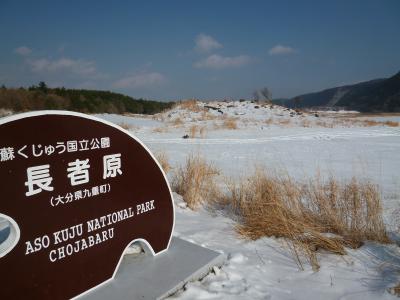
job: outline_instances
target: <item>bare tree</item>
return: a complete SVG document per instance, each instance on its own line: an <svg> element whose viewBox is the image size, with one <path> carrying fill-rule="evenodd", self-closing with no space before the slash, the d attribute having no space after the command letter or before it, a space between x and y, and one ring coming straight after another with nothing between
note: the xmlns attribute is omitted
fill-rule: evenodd
<svg viewBox="0 0 400 300"><path fill-rule="evenodd" d="M258 90L256 90L253 94L253 99L256 101L264 101L268 102L272 101L272 94L268 88L266 87L263 88Z"/></svg>
<svg viewBox="0 0 400 300"><path fill-rule="evenodd" d="M293 101L294 107L296 108L300 107L302 100L303 99L299 96L298 96L294 98Z"/></svg>

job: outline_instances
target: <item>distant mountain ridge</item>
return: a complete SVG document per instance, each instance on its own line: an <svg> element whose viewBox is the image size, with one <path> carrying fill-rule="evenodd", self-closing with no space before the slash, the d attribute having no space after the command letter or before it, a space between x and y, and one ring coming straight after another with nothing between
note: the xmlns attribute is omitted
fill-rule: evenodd
<svg viewBox="0 0 400 300"><path fill-rule="evenodd" d="M318 92L300 95L291 99L281 100L275 101L275 103L292 108L344 108L350 110L355 110L363 112L400 112L400 72L389 78L372 80L351 85L346 85L328 89Z"/></svg>

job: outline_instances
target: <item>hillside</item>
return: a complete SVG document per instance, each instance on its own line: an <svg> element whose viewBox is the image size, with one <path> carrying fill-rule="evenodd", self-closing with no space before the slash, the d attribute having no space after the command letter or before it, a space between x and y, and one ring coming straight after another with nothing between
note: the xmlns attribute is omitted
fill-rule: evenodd
<svg viewBox="0 0 400 300"><path fill-rule="evenodd" d="M48 88L45 83L41 82L38 86L33 86L28 89L22 88L16 89L0 88L0 109L9 110L16 112L26 111L51 109L56 110L67 110L88 113L116 113L121 114L125 113L152 114L160 112L173 106L173 102L164 102L139 99L135 99L125 95L108 91L56 88Z"/></svg>
<svg viewBox="0 0 400 300"><path fill-rule="evenodd" d="M387 111L389 112L400 111L400 72L395 75L385 80L376 81L372 84L364 86L355 86L345 95L338 101L337 105L340 106L350 107L353 109L361 111Z"/></svg>
<svg viewBox="0 0 400 300"><path fill-rule="evenodd" d="M319 92L304 94L282 102L281 99L279 103L292 108L336 108L345 108L349 110L356 110L364 112L396 112L400 111L400 72L395 75L386 79L378 79L351 85L342 86L328 89Z"/></svg>

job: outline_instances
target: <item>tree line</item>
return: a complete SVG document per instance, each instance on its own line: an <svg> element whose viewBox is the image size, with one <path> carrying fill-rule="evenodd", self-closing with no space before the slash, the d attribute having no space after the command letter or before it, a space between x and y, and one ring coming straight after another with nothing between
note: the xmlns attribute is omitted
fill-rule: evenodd
<svg viewBox="0 0 400 300"><path fill-rule="evenodd" d="M137 99L121 94L108 91L78 89L54 88L49 88L45 82L41 82L37 85L34 85L28 88L7 88L3 85L0 89L0 108L6 109L17 112L40 110L67 110L85 113L112 113L121 114L126 113L149 114L155 114L171 107L175 103L148 100L142 99Z"/></svg>

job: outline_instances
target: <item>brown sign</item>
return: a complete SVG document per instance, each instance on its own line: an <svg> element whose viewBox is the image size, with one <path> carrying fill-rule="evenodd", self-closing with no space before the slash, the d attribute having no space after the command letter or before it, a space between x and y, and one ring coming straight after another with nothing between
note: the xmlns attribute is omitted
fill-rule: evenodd
<svg viewBox="0 0 400 300"><path fill-rule="evenodd" d="M7 245L8 249L0 249L0 299L68 299L79 295L114 277L127 246L135 240L144 242L155 255L168 249L174 224L174 210L170 189L163 171L145 146L126 131L110 123L87 115L68 112L44 111L17 115L0 120L0 180L1 184L0 215L10 221L13 233L2 246Z"/></svg>

